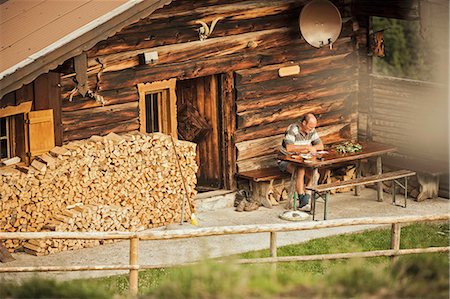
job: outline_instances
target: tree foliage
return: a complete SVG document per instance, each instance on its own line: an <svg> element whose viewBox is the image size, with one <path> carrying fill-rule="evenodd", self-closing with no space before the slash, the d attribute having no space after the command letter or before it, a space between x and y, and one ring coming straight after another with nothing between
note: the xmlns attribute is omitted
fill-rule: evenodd
<svg viewBox="0 0 450 299"><path fill-rule="evenodd" d="M384 33L385 57L374 57L373 62L373 69L374 73L401 78L406 78L427 81L433 81L433 71L434 65L433 52L431 47L420 33L420 22L416 21L410 21L373 17L373 24L374 32L385 29Z"/></svg>

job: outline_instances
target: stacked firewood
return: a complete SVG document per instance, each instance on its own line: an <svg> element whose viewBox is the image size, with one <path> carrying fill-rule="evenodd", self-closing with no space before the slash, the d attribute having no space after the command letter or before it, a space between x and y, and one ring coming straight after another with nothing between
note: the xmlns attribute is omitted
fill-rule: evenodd
<svg viewBox="0 0 450 299"><path fill-rule="evenodd" d="M23 231L138 231L180 221L184 190L183 179L186 181L187 197L190 201L185 208L185 218L189 219L195 195L196 176L197 166L195 160L196 151L194 143L176 140L171 140L170 136L158 133L148 134L135 132L122 135L111 133L104 137L94 136L87 140L75 141L61 147L56 147L49 152L34 159L30 166L0 167L0 231ZM46 254L58 251L99 245L98 241L68 240L51 240L20 242L16 240L7 240L5 246L11 250L23 246L25 251L35 254Z"/></svg>
<svg viewBox="0 0 450 299"><path fill-rule="evenodd" d="M345 181L350 180L356 178L356 168L353 164L348 166L344 166L333 170L334 171L328 170L326 170L320 183L322 184L327 183L333 183L339 181ZM335 189L330 191L331 194L349 192L353 190L353 187L345 187L343 188Z"/></svg>

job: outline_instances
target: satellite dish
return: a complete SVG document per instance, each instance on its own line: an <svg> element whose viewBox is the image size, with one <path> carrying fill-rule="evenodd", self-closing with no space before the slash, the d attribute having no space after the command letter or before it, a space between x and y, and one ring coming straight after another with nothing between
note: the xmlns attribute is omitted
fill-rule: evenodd
<svg viewBox="0 0 450 299"><path fill-rule="evenodd" d="M313 0L304 6L300 14L299 20L300 30L302 35L308 43L314 47L319 48L328 45L331 47L333 42L335 42L339 36L342 28L342 19L339 10L329 0Z"/></svg>

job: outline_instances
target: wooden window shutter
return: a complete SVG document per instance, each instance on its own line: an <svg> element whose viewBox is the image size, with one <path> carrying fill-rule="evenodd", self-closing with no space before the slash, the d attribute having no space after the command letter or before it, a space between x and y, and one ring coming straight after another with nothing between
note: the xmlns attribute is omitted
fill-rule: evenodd
<svg viewBox="0 0 450 299"><path fill-rule="evenodd" d="M26 114L27 133L28 141L28 152L30 156L36 156L44 153L49 151L55 147L54 129L53 122L53 109L33 111Z"/></svg>

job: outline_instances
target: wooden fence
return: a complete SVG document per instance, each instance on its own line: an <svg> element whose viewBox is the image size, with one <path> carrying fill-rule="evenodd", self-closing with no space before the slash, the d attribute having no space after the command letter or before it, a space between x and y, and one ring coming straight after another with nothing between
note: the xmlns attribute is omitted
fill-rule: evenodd
<svg viewBox="0 0 450 299"><path fill-rule="evenodd" d="M372 217L349 219L342 219L312 222L301 222L277 224L211 227L185 230L135 232L0 232L0 240L13 239L25 240L34 239L86 239L95 240L118 239L130 239L129 253L129 264L119 265L73 266L46 266L12 267L0 266L0 273L13 272L39 272L64 271L124 270L129 270L129 290L132 296L138 293L138 270L156 268L169 267L174 265L139 265L138 260L139 240L162 240L235 234L270 233L270 257L266 258L240 259L236 263L246 264L253 263L270 263L319 260L344 259L360 257L397 256L409 254L445 252L450 252L450 247L438 247L407 249L400 249L400 238L401 224L450 220L450 213L441 215ZM317 255L277 257L277 246L276 237L278 232L285 232L351 226L356 225L391 225L391 249L361 252L342 253Z"/></svg>

